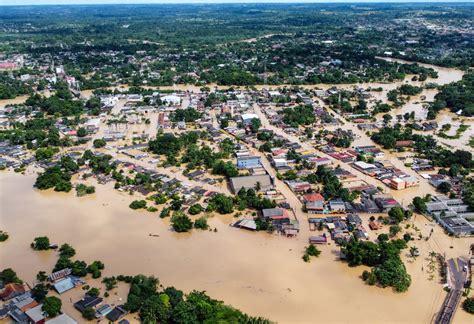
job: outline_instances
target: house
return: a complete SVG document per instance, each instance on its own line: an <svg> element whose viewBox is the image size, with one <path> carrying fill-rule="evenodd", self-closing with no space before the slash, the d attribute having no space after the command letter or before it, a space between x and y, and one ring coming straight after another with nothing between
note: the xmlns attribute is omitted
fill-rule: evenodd
<svg viewBox="0 0 474 324"><path fill-rule="evenodd" d="M271 177L266 174L264 175L253 175L238 177L234 177L230 178L230 184L232 189L234 193L238 193L241 188L250 189L250 188L254 189L259 186L261 191L268 191L273 187L273 183Z"/></svg>
<svg viewBox="0 0 474 324"><path fill-rule="evenodd" d="M416 177L407 175L408 176L406 176L402 178L405 182L405 187L407 188L417 186L419 185L419 181Z"/></svg>
<svg viewBox="0 0 474 324"><path fill-rule="evenodd" d="M128 310L127 312L120 304L119 306L117 306L110 312L106 315L106 317L109 321L114 322L118 321L119 320L128 314Z"/></svg>
<svg viewBox="0 0 474 324"><path fill-rule="evenodd" d="M187 177L191 179L198 179L202 178L205 174L205 172L201 170L198 170L191 172L187 174Z"/></svg>
<svg viewBox="0 0 474 324"><path fill-rule="evenodd" d="M180 105L181 101L181 99L179 96L173 95L167 95L160 98L163 103L171 105L176 106Z"/></svg>
<svg viewBox="0 0 474 324"><path fill-rule="evenodd" d="M309 239L309 243L312 244L327 244L327 237L323 235L321 236L310 236Z"/></svg>
<svg viewBox="0 0 474 324"><path fill-rule="evenodd" d="M253 231L257 230L257 225L254 219L249 219L246 218L239 220L232 225L232 226L249 230Z"/></svg>
<svg viewBox="0 0 474 324"><path fill-rule="evenodd" d="M319 201L324 202L324 198L321 194L317 193L311 193L303 195L303 202L305 203Z"/></svg>
<svg viewBox="0 0 474 324"><path fill-rule="evenodd" d="M346 220L350 225L355 226L362 224L362 219L356 214L349 214L346 218Z"/></svg>
<svg viewBox="0 0 474 324"><path fill-rule="evenodd" d="M375 221L370 221L369 224L369 228L374 231L379 230L381 228L381 224L379 222Z"/></svg>
<svg viewBox="0 0 474 324"><path fill-rule="evenodd" d="M241 115L242 122L246 125L252 124L251 123L254 118L255 119L259 119L258 115L249 113L246 113Z"/></svg>
<svg viewBox="0 0 474 324"><path fill-rule="evenodd" d="M289 217L288 213L286 209L278 208L267 208L269 209L264 209L262 210L262 214L264 218L268 219L268 218L273 220L282 219L288 219Z"/></svg>
<svg viewBox="0 0 474 324"><path fill-rule="evenodd" d="M310 214L316 214L323 213L324 211L324 197L318 193L311 193L303 196L303 201L305 204L306 211Z"/></svg>
<svg viewBox="0 0 474 324"><path fill-rule="evenodd" d="M0 299L4 300L5 301L9 300L17 296L21 295L26 292L24 285L15 283L10 283L6 285L0 293Z"/></svg>
<svg viewBox="0 0 474 324"><path fill-rule="evenodd" d="M303 181L285 181L286 183L290 188L293 192L298 193L305 192L311 189L311 185L309 182Z"/></svg>
<svg viewBox="0 0 474 324"><path fill-rule="evenodd" d="M110 305L106 304L104 305L103 305L97 309L95 316L97 319L101 318L109 314L113 309Z"/></svg>
<svg viewBox="0 0 474 324"><path fill-rule="evenodd" d="M98 118L92 118L94 119L89 119L84 125L86 129L89 133L93 133L98 131L100 127L101 120Z"/></svg>
<svg viewBox="0 0 474 324"><path fill-rule="evenodd" d="M403 180L397 177L396 177L389 180L388 185L392 188L398 190L405 189L406 187L406 182Z"/></svg>
<svg viewBox="0 0 474 324"><path fill-rule="evenodd" d="M72 318L68 315L64 313L63 314L56 316L56 317L46 321L46 324L77 324L77 321Z"/></svg>
<svg viewBox="0 0 474 324"><path fill-rule="evenodd" d="M25 313L28 317L30 321L28 322L31 324L41 324L45 323L45 318L44 313L42 309L42 305L38 305L26 311Z"/></svg>
<svg viewBox="0 0 474 324"><path fill-rule="evenodd" d="M332 213L345 213L346 211L346 207L344 201L337 199L338 200L333 200L329 201L329 206Z"/></svg>
<svg viewBox="0 0 474 324"><path fill-rule="evenodd" d="M320 166L321 165L328 165L332 164L332 162L329 158L323 157L319 158L310 159L310 162L314 163L316 167Z"/></svg>
<svg viewBox="0 0 474 324"><path fill-rule="evenodd" d="M52 282L56 282L61 280L70 275L72 271L70 268L67 268L53 273L47 278Z"/></svg>
<svg viewBox="0 0 474 324"><path fill-rule="evenodd" d="M256 156L243 156L245 157L241 157L237 158L237 167L240 169L248 169L257 168L262 166L260 157Z"/></svg>
<svg viewBox="0 0 474 324"><path fill-rule="evenodd" d="M74 288L75 286L73 281L72 278L69 277L57 282L53 285L53 286L57 293L60 294L61 294Z"/></svg>
<svg viewBox="0 0 474 324"><path fill-rule="evenodd" d="M414 141L408 140L398 140L400 141L396 141L395 145L397 148L406 147L410 147L414 145Z"/></svg>
<svg viewBox="0 0 474 324"><path fill-rule="evenodd" d="M359 239L369 240L369 235L365 229L362 225L360 225L355 229L354 234L354 236Z"/></svg>
<svg viewBox="0 0 474 324"><path fill-rule="evenodd" d="M90 307L94 307L102 303L103 299L99 297L92 296L86 295L84 298L74 303L74 307L80 312L83 313L86 308Z"/></svg>

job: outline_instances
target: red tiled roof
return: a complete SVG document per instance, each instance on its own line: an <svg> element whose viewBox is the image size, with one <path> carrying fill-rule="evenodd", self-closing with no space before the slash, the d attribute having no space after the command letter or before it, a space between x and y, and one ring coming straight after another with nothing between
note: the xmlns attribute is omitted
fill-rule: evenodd
<svg viewBox="0 0 474 324"><path fill-rule="evenodd" d="M321 194L317 193L310 193L312 194L307 194L303 196L304 201L306 202L323 201L324 201L324 197Z"/></svg>

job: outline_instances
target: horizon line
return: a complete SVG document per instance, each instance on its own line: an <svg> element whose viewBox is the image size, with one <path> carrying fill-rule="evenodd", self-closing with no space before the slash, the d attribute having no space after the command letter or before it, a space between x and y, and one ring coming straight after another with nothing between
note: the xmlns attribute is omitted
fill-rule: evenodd
<svg viewBox="0 0 474 324"><path fill-rule="evenodd" d="M18 0L13 0L7 1L0 1L0 6L8 6L12 7L25 6L70 6L93 5L166 5L166 4L175 5L193 4L195 5L230 4L241 5L256 4L470 4L474 5L474 2L467 0L385 0L381 1L375 0L299 0L295 1L289 0L168 0L140 0L136 1L132 0L72 0L71 2L63 0L46 0L42 1L28 0L18 3Z"/></svg>

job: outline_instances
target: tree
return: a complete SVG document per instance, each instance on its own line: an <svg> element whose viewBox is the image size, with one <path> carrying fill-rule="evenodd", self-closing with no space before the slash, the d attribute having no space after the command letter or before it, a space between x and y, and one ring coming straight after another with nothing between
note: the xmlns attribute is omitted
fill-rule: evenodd
<svg viewBox="0 0 474 324"><path fill-rule="evenodd" d="M451 184L449 182L445 181L442 181L437 187L437 189L441 192L446 194L447 193L451 190Z"/></svg>
<svg viewBox="0 0 474 324"><path fill-rule="evenodd" d="M469 297L465 299L462 305L463 309L467 312L471 314L474 314L474 298L469 298Z"/></svg>
<svg viewBox="0 0 474 324"><path fill-rule="evenodd" d="M83 127L81 127L77 129L76 135L79 137L84 137L88 135L88 133L86 129Z"/></svg>
<svg viewBox="0 0 474 324"><path fill-rule="evenodd" d="M310 244L307 248L306 246L306 254L311 255L309 256L314 256L318 257L320 255L321 251L317 249L317 248L314 244Z"/></svg>
<svg viewBox="0 0 474 324"><path fill-rule="evenodd" d="M100 294L100 290L97 288L93 287L89 289L86 294L90 296L98 297Z"/></svg>
<svg viewBox="0 0 474 324"><path fill-rule="evenodd" d="M209 225L207 223L207 219L204 217L200 217L194 222L194 226L195 228L205 230L209 228Z"/></svg>
<svg viewBox="0 0 474 324"><path fill-rule="evenodd" d="M35 238L33 243L31 243L31 247L35 250L48 250L50 247L50 242L48 237L44 236L40 237L37 237Z"/></svg>
<svg viewBox="0 0 474 324"><path fill-rule="evenodd" d="M393 220L398 223L402 222L405 218L405 214L404 210L400 207L394 207L388 212L388 216Z"/></svg>
<svg viewBox="0 0 474 324"><path fill-rule="evenodd" d="M3 284L16 283L21 284L22 282L18 277L15 271L10 268L9 268L2 270L0 273L0 280Z"/></svg>
<svg viewBox="0 0 474 324"><path fill-rule="evenodd" d="M33 288L31 291L32 297L39 303L43 302L48 293L48 288L42 283L40 283L33 287Z"/></svg>
<svg viewBox="0 0 474 324"><path fill-rule="evenodd" d="M36 279L40 282L45 282L47 279L48 278L45 271L39 271L37 275L36 274Z"/></svg>
<svg viewBox="0 0 474 324"><path fill-rule="evenodd" d="M171 218L171 224L174 230L179 233L183 232L187 232L191 230L193 226L193 223L190 218L181 211L176 211Z"/></svg>
<svg viewBox="0 0 474 324"><path fill-rule="evenodd" d="M425 199L424 199L420 197L414 197L412 202L414 207L421 213L425 213L427 211L427 207L426 204Z"/></svg>
<svg viewBox="0 0 474 324"><path fill-rule="evenodd" d="M389 227L390 236L392 237L396 236L401 230L401 227L397 225L393 225Z"/></svg>
<svg viewBox="0 0 474 324"><path fill-rule="evenodd" d="M256 134L261 126L261 122L260 119L256 118L252 118L250 126L252 133Z"/></svg>
<svg viewBox="0 0 474 324"><path fill-rule="evenodd" d="M86 307L88 308L85 308L82 314L83 318L87 319L86 320L90 321L95 319L95 315L96 311L91 307Z"/></svg>
<svg viewBox="0 0 474 324"><path fill-rule="evenodd" d="M102 271L105 267L104 264L100 261L95 261L87 267L87 272L91 274L93 278L100 278L101 276L101 269Z"/></svg>
<svg viewBox="0 0 474 324"><path fill-rule="evenodd" d="M62 244L60 248L59 247L60 257L70 258L73 257L76 253L75 249L71 246L69 244L65 243L66 244Z"/></svg>
<svg viewBox="0 0 474 324"><path fill-rule="evenodd" d="M144 200L134 200L131 204L130 202L129 208L136 210L137 209L141 209L146 208L146 201Z"/></svg>
<svg viewBox="0 0 474 324"><path fill-rule="evenodd" d="M82 196L95 193L95 187L93 186L88 186L83 184L79 184L77 185L76 186L76 194L78 197L82 197Z"/></svg>
<svg viewBox="0 0 474 324"><path fill-rule="evenodd" d="M47 313L49 317L54 317L58 315L60 313L62 305L62 301L58 298L53 296L45 298L43 303L42 310Z"/></svg>
<svg viewBox="0 0 474 324"><path fill-rule="evenodd" d="M56 148L51 147L47 147L45 148L38 148L35 153L35 159L39 161L51 159L59 150Z"/></svg>
<svg viewBox="0 0 474 324"><path fill-rule="evenodd" d="M106 146L106 141L103 139L95 139L93 142L94 149L95 148L102 148Z"/></svg>
<svg viewBox="0 0 474 324"><path fill-rule="evenodd" d="M203 207L199 204L195 204L191 206L190 205L189 211L188 209L189 214L194 215L196 215L202 212L203 211Z"/></svg>
<svg viewBox="0 0 474 324"><path fill-rule="evenodd" d="M232 198L228 197L223 194L216 194L210 199L209 204L211 208L215 208L215 210L221 214L229 214L233 212L234 210L234 203Z"/></svg>
<svg viewBox="0 0 474 324"><path fill-rule="evenodd" d="M379 242L384 242L389 241L389 236L387 234L383 233L384 234L380 234L377 239L378 239Z"/></svg>
<svg viewBox="0 0 474 324"><path fill-rule="evenodd" d="M416 246L412 246L411 248L410 246L410 253L411 257L416 258L418 255L419 257L419 251L417 247Z"/></svg>
<svg viewBox="0 0 474 324"><path fill-rule="evenodd" d="M383 120L384 124L388 124L393 118L390 114L384 114L383 116Z"/></svg>
<svg viewBox="0 0 474 324"><path fill-rule="evenodd" d="M67 173L62 170L58 165L53 167L47 168L44 172L39 174L34 185L37 189L43 190L53 188L57 191L63 191L67 192L71 190L72 186L70 182L71 176Z"/></svg>

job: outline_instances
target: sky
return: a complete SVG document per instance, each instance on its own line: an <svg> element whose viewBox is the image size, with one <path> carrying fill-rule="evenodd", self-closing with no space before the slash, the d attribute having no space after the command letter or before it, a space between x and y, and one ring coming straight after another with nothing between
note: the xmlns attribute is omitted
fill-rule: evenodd
<svg viewBox="0 0 474 324"><path fill-rule="evenodd" d="M384 1L376 0L0 0L0 5L30 5L53 4L59 4L63 5L72 4L114 4L123 3L132 4L155 3L266 3L264 2L271 3L281 2L288 3L312 3L310 2L319 3L344 2L348 3L367 2L390 2L394 3L413 2L474 2L474 0L382 0Z"/></svg>

